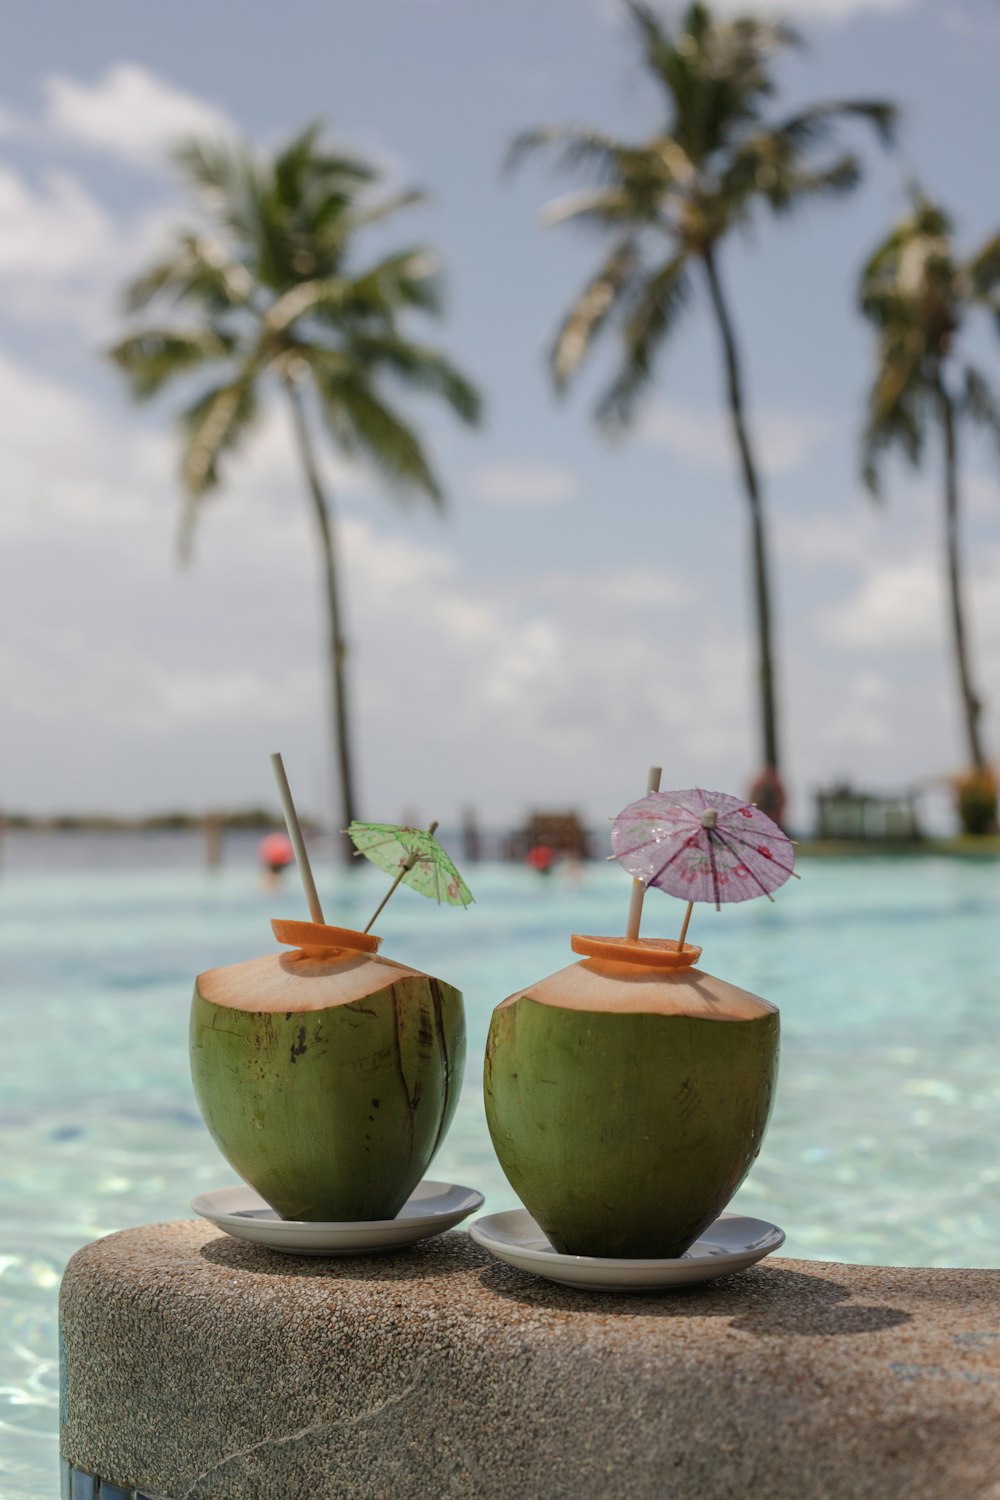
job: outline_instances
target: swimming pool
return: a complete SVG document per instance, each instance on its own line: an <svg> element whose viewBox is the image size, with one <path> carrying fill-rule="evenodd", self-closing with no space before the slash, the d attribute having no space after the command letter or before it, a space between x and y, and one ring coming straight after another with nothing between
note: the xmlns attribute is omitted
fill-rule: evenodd
<svg viewBox="0 0 1000 1500"><path fill-rule="evenodd" d="M878 1263L1000 1266L1000 1171L996 1146L1000 1116L1000 862L888 858L802 861L802 882L779 893L778 901L696 913L691 938L704 946L703 967L776 1002L782 1009L783 1055L776 1110L760 1160L736 1202L788 1230L787 1255ZM246 846L221 873L198 870L196 842L161 843L155 866L98 870L67 856L56 871L14 850L0 882L0 1016L5 1064L0 1123L0 1489L3 1500L37 1500L55 1490L57 1393L55 1306L60 1270L77 1245L117 1227L185 1215L193 1193L235 1180L204 1131L190 1092L186 1055L187 1013L196 972L270 950L268 917L305 914L291 882L277 895L263 892ZM471 1060L457 1120L432 1169L434 1175L482 1187L491 1211L514 1203L494 1160L482 1116L478 1070L491 1007L513 989L571 962L568 933L621 930L629 887L617 867L595 864L575 882L502 866L477 866L467 872L478 903L468 912L441 910L402 890L379 922L387 953L456 983L466 993ZM384 888L384 877L367 868L348 878L327 871L320 881L332 920L362 926ZM647 900L647 931L673 933L682 906L654 892Z"/></svg>

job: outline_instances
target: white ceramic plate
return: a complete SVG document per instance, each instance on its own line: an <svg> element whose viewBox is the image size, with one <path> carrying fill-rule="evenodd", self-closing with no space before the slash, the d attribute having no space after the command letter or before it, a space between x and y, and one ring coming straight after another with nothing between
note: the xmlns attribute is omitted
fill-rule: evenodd
<svg viewBox="0 0 1000 1500"><path fill-rule="evenodd" d="M251 1187L240 1185L200 1194L191 1201L194 1211L234 1237L256 1242L272 1249L300 1255L335 1256L361 1255L391 1250L440 1233L452 1227L482 1206L484 1199L479 1191L459 1185L425 1179L418 1185L395 1219L357 1222L314 1222L282 1220Z"/></svg>
<svg viewBox="0 0 1000 1500"><path fill-rule="evenodd" d="M523 1209L481 1217L470 1226L470 1236L497 1258L521 1270L570 1286L595 1291L637 1292L692 1284L744 1269L782 1246L785 1232L771 1223L733 1213L723 1213L680 1259L629 1259L589 1257L557 1253L531 1216Z"/></svg>

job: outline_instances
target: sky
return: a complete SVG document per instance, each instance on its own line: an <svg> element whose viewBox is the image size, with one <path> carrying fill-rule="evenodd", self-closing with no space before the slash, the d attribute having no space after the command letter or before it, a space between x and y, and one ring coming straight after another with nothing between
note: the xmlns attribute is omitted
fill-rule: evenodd
<svg viewBox="0 0 1000 1500"><path fill-rule="evenodd" d="M586 122L640 138L659 124L658 106L613 0L287 0L274 4L137 6L133 0L35 0L7 29L0 70L0 800L7 811L196 809L273 801L267 752L280 747L304 806L333 817L319 564L284 413L274 409L202 514L191 566L177 567L178 457L171 397L138 411L101 352L123 329L120 287L192 213L166 157L171 141L192 133L243 137L267 150L315 119L380 165L388 181L427 188L428 205L399 216L361 256L393 244L429 243L441 254L448 283L447 320L410 331L443 347L484 390L489 413L475 433L426 404L410 404L448 495L445 514L394 499L371 472L323 457L343 537L355 742L362 816L455 819L465 806L499 826L535 807L575 807L597 823L643 792L648 765L662 764L665 784L745 791L758 759L745 510L724 415L718 341L703 297L694 296L632 433L611 445L593 428L592 406L610 366L601 353L566 398L553 397L545 364L546 342L601 251L593 237L540 224L543 205L573 184L531 164L511 179L499 167L514 133L547 122ZM776 112L819 97L892 97L904 111L899 149L890 157L859 129L844 133L867 165L859 192L780 222L761 219L721 257L746 367L753 432L761 451L772 540L783 761L798 823L808 825L814 788L845 776L870 789L933 786L964 763L944 604L939 450L932 444L922 473L889 465L884 504L875 507L858 482L857 442L873 347L854 306L858 266L905 207L905 184L915 176L950 209L962 249L978 246L1000 221L994 143L1000 135L1000 19L991 0L799 0L784 7L808 46L782 63ZM970 434L963 446L964 539L976 675L987 703L986 743L1000 748L1000 457ZM969 329L968 347L1000 385L1000 344L991 328Z"/></svg>

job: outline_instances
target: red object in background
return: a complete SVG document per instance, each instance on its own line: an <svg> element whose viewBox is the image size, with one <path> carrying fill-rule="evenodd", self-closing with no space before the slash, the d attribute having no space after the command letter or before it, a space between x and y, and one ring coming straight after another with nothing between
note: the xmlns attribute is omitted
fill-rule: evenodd
<svg viewBox="0 0 1000 1500"><path fill-rule="evenodd" d="M758 774L751 785L748 800L754 804L780 827L784 826L786 795L782 781L773 768L767 767Z"/></svg>
<svg viewBox="0 0 1000 1500"><path fill-rule="evenodd" d="M277 874L294 861L294 852L290 841L284 833L273 833L264 837L259 843L257 852L260 862L273 873Z"/></svg>
<svg viewBox="0 0 1000 1500"><path fill-rule="evenodd" d="M555 858L555 850L548 846L538 845L529 850L527 857L528 865L540 873L549 873Z"/></svg>

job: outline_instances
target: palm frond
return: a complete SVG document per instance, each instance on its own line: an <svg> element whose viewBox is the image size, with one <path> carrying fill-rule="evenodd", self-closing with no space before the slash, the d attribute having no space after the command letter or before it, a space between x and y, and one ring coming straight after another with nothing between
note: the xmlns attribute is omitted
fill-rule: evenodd
<svg viewBox="0 0 1000 1500"><path fill-rule="evenodd" d="M989 240L968 262L968 272L974 293L979 298L986 299L1000 287L1000 232Z"/></svg>
<svg viewBox="0 0 1000 1500"><path fill-rule="evenodd" d="M324 416L334 435L348 453L365 455L394 487L402 493L417 491L427 495L436 505L443 505L443 495L425 452L413 429L364 381L352 378L325 381L318 386Z"/></svg>
<svg viewBox="0 0 1000 1500"><path fill-rule="evenodd" d="M310 193L338 190L353 194L357 189L374 181L378 175L377 167L361 157L330 149L320 149L325 127L320 119L311 122L276 155L273 162L273 178L278 192L284 201L296 206Z"/></svg>
<svg viewBox="0 0 1000 1500"><path fill-rule="evenodd" d="M199 196L214 221L230 231L242 241L252 240L255 226L254 201L259 189L258 172L253 154L247 147L220 140L191 138L180 143L172 153L173 159L187 182Z"/></svg>
<svg viewBox="0 0 1000 1500"><path fill-rule="evenodd" d="M351 283L341 277L331 276L317 279L301 281L276 298L263 316L262 322L267 333L278 334L286 332L298 320L311 314L341 314L350 297Z"/></svg>
<svg viewBox="0 0 1000 1500"><path fill-rule="evenodd" d="M899 403L889 412L883 414L880 420L867 422L862 439L862 478L873 497L879 500L882 496L881 479L881 464L888 450L898 447L914 469L919 466L924 446L924 425L919 410L908 403Z"/></svg>
<svg viewBox="0 0 1000 1500"><path fill-rule="evenodd" d="M997 442L1000 443L1000 402L983 374L973 366L967 364L965 372L964 383L960 407L960 411L976 424L986 428Z"/></svg>
<svg viewBox="0 0 1000 1500"><path fill-rule="evenodd" d="M650 69L661 78L669 78L678 53L677 45L665 28L660 17L653 7L639 0L625 0L624 10ZM704 5L692 4L681 21L681 33L687 40L702 43L710 24L709 13Z"/></svg>
<svg viewBox="0 0 1000 1500"><path fill-rule="evenodd" d="M639 255L634 241L630 238L616 244L595 276L588 282L567 313L554 339L550 357L550 364L556 388L564 388L581 364L639 265Z"/></svg>
<svg viewBox="0 0 1000 1500"><path fill-rule="evenodd" d="M661 218L661 206L654 198L644 203L622 186L608 186L595 189L587 189L569 194L553 201L542 212L542 222L546 228L567 222L581 223L602 229L632 225L642 222L654 224Z"/></svg>
<svg viewBox="0 0 1000 1500"><path fill-rule="evenodd" d="M861 168L858 160L852 153L846 153L827 166L810 171L792 170L778 176L776 182L765 195L769 204L776 213L788 212L805 199L817 197L839 197L851 192L861 179Z"/></svg>
<svg viewBox="0 0 1000 1500"><path fill-rule="evenodd" d="M430 197L425 190L414 188L399 191L366 205L353 207L350 215L349 226L352 232L372 224L379 223L391 216L410 207L427 205Z"/></svg>
<svg viewBox="0 0 1000 1500"><path fill-rule="evenodd" d="M775 91L769 60L780 51L800 44L796 31L781 22L747 14L730 20L715 17L704 3L692 3L673 34L669 33L652 7L641 0L628 0L627 9L646 64L664 90L671 115L670 130L696 164L707 165L715 152L724 151L740 129L760 117L761 101Z"/></svg>
<svg viewBox="0 0 1000 1500"><path fill-rule="evenodd" d="M483 405L481 395L474 385L440 352L397 336L361 334L352 338L350 345L350 357L373 375L386 371L411 388L440 396L464 422L474 426L480 419Z"/></svg>
<svg viewBox="0 0 1000 1500"><path fill-rule="evenodd" d="M689 299L688 254L683 250L657 270L644 279L631 300L622 330L624 356L619 373L598 404L596 415L599 423L611 432L623 429L631 422L639 399L651 380L655 355L669 336Z"/></svg>
<svg viewBox="0 0 1000 1500"><path fill-rule="evenodd" d="M250 372L242 372L236 379L214 386L198 398L181 416L186 439L182 463L182 477L185 491L196 500L218 485L220 458L237 447L255 421L258 411L255 383Z"/></svg>
<svg viewBox="0 0 1000 1500"><path fill-rule="evenodd" d="M224 141L189 141L176 157L213 222L209 232L185 232L130 286L129 305L137 313L157 303L181 305L198 319L195 328L159 326L131 331L110 353L138 396L150 396L173 378L217 363L212 383L184 413L182 550L187 551L201 499L220 483L225 457L238 447L258 416L256 384L264 372L284 383L309 382L320 399L327 427L347 452L364 452L399 489L423 492L438 503L442 493L417 435L383 398L381 384L394 381L442 400L465 422L478 421L482 401L473 383L441 352L404 339L399 326L409 311L437 314L443 305L439 261L427 248L409 247L369 263L355 260L355 240L360 230L422 200L415 190L379 193L377 169L361 158L323 144L321 127L313 124L270 159Z"/></svg>
<svg viewBox="0 0 1000 1500"><path fill-rule="evenodd" d="M913 467L918 467L923 451L928 404L932 394L931 385L922 366L919 350L902 343L888 344L882 343L875 379L868 395L867 418L862 441L862 471L865 482L874 496L879 494L879 473L882 456L889 450L898 448Z"/></svg>
<svg viewBox="0 0 1000 1500"><path fill-rule="evenodd" d="M403 308L412 308L432 314L441 314L443 300L439 258L425 247L412 247L384 258L351 282L347 305L357 314L389 315Z"/></svg>
<svg viewBox="0 0 1000 1500"><path fill-rule="evenodd" d="M894 144L899 115L898 108L887 101L873 100L835 100L821 102L791 115L773 129L774 134L798 150L827 142L840 122L846 118L858 118L871 124L882 143L887 146Z"/></svg>
<svg viewBox="0 0 1000 1500"><path fill-rule="evenodd" d="M514 138L507 150L503 166L505 172L515 171L528 155L545 152L552 156L554 169L559 172L571 172L581 168L591 169L599 181L614 180L621 176L623 170L639 153L636 148L601 131L568 125L544 127L523 132Z"/></svg>
<svg viewBox="0 0 1000 1500"><path fill-rule="evenodd" d="M107 351L109 357L126 375L133 396L139 400L150 399L167 384L209 363L214 363L231 355L236 347L235 339L212 326L200 329L180 330L165 328L148 328L121 340Z"/></svg>
<svg viewBox="0 0 1000 1500"><path fill-rule="evenodd" d="M125 306L128 313L140 312L159 297L170 298L179 303L188 302L200 303L216 312L245 305L253 293L253 279L245 265L230 256L222 245L206 236L184 233L179 235L170 253L133 280L126 289Z"/></svg>
<svg viewBox="0 0 1000 1500"><path fill-rule="evenodd" d="M424 249L404 251L383 260L353 280L337 275L299 281L277 297L262 318L265 331L271 335L284 333L300 320L312 317L336 327L373 321L389 327L402 307L414 307L433 312L440 311L441 291L437 259Z"/></svg>

